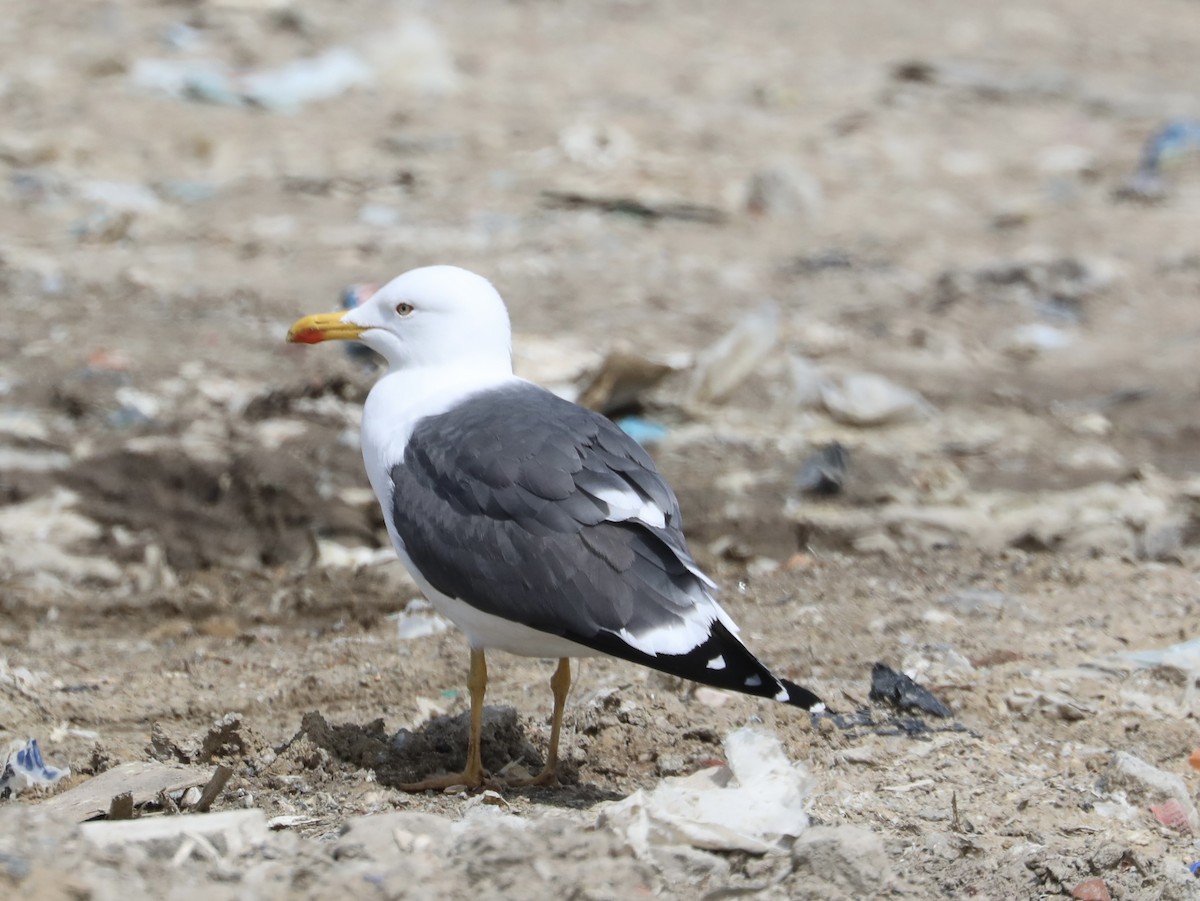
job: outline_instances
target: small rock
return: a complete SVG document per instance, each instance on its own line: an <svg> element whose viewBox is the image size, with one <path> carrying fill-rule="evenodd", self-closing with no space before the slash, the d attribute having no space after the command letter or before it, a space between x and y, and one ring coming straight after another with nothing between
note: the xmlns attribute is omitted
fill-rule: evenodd
<svg viewBox="0 0 1200 901"><path fill-rule="evenodd" d="M795 481L796 486L801 493L819 496L830 496L841 492L845 479L849 462L849 454L843 445L835 441L817 450L803 461Z"/></svg>
<svg viewBox="0 0 1200 901"><path fill-rule="evenodd" d="M884 897L893 879L887 864L888 857L881 839L868 829L855 826L812 826L797 839L791 850L793 872L802 875L809 880L818 880L828 883L853 897L864 898Z"/></svg>
<svg viewBox="0 0 1200 901"><path fill-rule="evenodd" d="M877 662L872 669L869 697L873 700L887 702L900 709L916 709L939 717L948 718L953 716L952 710L926 689L915 682L909 677Z"/></svg>
<svg viewBox="0 0 1200 901"><path fill-rule="evenodd" d="M755 215L770 216L792 215L813 216L819 214L822 204L822 192L820 183L815 177L792 166L781 163L755 173L747 183L744 205L747 211Z"/></svg>
<svg viewBox="0 0 1200 901"><path fill-rule="evenodd" d="M656 771L659 776L674 776L679 775L684 772L686 764L684 758L679 755L670 754L660 756L656 762Z"/></svg>
<svg viewBox="0 0 1200 901"><path fill-rule="evenodd" d="M247 810L232 810L215 813L168 817L147 817L130 820L86 822L79 827L83 837L98 847L104 848L135 844L146 846L153 856L170 857L176 853L184 839L190 836L199 836L209 841L223 856L236 856L249 846L263 842L268 834L267 819L261 809Z"/></svg>
<svg viewBox="0 0 1200 901"><path fill-rule="evenodd" d="M1111 895L1104 881L1096 876L1079 882L1071 891L1071 897L1080 901L1111 901Z"/></svg>

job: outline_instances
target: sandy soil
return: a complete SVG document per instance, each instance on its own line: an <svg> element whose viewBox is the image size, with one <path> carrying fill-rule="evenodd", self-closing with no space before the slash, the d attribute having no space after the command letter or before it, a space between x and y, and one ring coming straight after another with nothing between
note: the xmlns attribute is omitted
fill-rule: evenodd
<svg viewBox="0 0 1200 901"><path fill-rule="evenodd" d="M30 792L0 804L0 891L38 897L454 897L703 897L1200 898L1196 773L1187 760L1200 743L1197 651L1134 657L1198 638L1200 575L1200 166L1181 157L1156 202L1119 197L1147 135L1170 117L1200 113L1194 80L1200 9L1194 2L840 4L629 2L417 5L228 0L190 3L13 4L0 37L0 303L0 740L37 737L49 762L73 770L56 792L124 762L165 758L235 769L213 810L256 809L295 819L260 843L207 855L99 847ZM466 647L454 629L406 640L416 589L396 563L359 564L387 542L356 451L357 415L372 373L337 347L289 348L281 339L293 318L337 307L342 288L436 261L484 272L510 301L521 374L572 391L617 347L684 366L638 401L669 433L650 449L679 493L692 545L753 648L778 671L871 723L848 728L744 697L712 693L610 660L585 661L567 710L567 784L559 790L408 796L396 784L458 760ZM766 856L731 850L645 853L600 818L607 804L723 759L722 739L748 722L771 730L811 775L806 808L829 841ZM175 98L146 87L142 60L214 59L242 72L266 70L341 46L365 59L374 81L293 112ZM488 766L538 766L548 737L550 663L494 655ZM688 362L770 299L779 311L777 343L721 403L690 399ZM930 406L912 419L855 425L805 396L802 359L829 384L869 371L922 394ZM905 716L867 697L876 660L911 673L954 709L953 721ZM811 450L838 440L851 454L845 491L829 499L800 496L794 479ZM233 712L238 720L205 745L213 722ZM1158 806L1175 792L1176 822Z"/></svg>

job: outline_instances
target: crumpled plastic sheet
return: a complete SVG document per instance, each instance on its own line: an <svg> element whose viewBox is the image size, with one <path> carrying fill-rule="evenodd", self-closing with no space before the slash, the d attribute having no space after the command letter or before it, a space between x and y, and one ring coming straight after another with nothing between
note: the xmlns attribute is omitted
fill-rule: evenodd
<svg viewBox="0 0 1200 901"><path fill-rule="evenodd" d="M813 781L803 765L789 761L778 738L771 731L747 726L728 735L724 744L728 766L704 769L689 776L664 779L654 790L639 790L623 800L607 806L601 813L597 824L614 829L625 837L638 856L652 856L655 848L683 845L707 850L740 850L758 854L782 851L810 825L804 806Z"/></svg>
<svg viewBox="0 0 1200 901"><path fill-rule="evenodd" d="M18 741L11 743L7 751L5 763L0 773L0 799L12 797L32 786L49 787L71 774L69 769L48 766L44 761L37 740L31 738L24 742Z"/></svg>

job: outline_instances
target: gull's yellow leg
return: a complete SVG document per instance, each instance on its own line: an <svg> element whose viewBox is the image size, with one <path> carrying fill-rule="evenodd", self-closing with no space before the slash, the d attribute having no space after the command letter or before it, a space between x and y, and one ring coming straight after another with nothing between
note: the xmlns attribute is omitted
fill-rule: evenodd
<svg viewBox="0 0 1200 901"><path fill-rule="evenodd" d="M460 785L475 789L482 785L485 777L481 757L481 738L483 705L487 682L487 671L484 651L472 649L470 653L470 668L468 682L471 703L470 726L466 765L463 772L432 777L415 783L401 784L400 790L415 792L431 789L438 790Z"/></svg>
<svg viewBox="0 0 1200 901"><path fill-rule="evenodd" d="M545 766L539 774L528 781L514 784L525 785L555 786L559 784L556 773L561 726L566 701L571 683L570 658L562 657L550 681L554 702L550 743Z"/></svg>

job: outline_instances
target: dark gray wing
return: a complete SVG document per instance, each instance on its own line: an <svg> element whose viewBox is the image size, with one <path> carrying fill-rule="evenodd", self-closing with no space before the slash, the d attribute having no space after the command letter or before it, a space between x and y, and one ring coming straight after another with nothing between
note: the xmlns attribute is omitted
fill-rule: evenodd
<svg viewBox="0 0 1200 901"><path fill-rule="evenodd" d="M608 653L712 684L773 697L786 690L730 633L731 624L709 594L709 585L685 547L677 500L643 449L609 420L526 382L478 393L447 412L420 420L410 437L403 460L390 470L394 491L389 513L410 558L433 588L485 612ZM817 699L807 692L792 703L810 707ZM705 666L719 656L723 667Z"/></svg>

